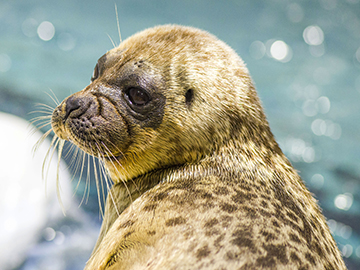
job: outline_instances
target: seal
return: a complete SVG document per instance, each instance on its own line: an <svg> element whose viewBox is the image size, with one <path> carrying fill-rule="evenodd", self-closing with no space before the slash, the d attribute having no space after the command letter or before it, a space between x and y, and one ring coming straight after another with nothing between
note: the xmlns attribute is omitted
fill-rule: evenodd
<svg viewBox="0 0 360 270"><path fill-rule="evenodd" d="M90 155L98 157L114 183L108 195L104 219L99 238L85 269L347 269L317 203L275 141L248 71L240 57L227 45L207 32L189 27L167 25L152 28L136 34L105 54L98 60L89 86L65 99L54 111L52 117L52 128L60 140L68 140Z"/></svg>

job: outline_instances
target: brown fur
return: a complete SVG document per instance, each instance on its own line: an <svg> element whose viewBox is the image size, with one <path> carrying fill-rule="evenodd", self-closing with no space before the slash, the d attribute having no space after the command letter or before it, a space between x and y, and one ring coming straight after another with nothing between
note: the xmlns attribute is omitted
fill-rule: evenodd
<svg viewBox="0 0 360 270"><path fill-rule="evenodd" d="M54 131L60 138L72 141L85 151L102 159L114 184L108 197L102 229L97 244L85 269L345 269L344 263L316 202L278 146L271 132L247 69L242 61L232 49L208 33L193 28L177 26L162 26L146 30L131 37L99 59L92 83L80 92L63 101L54 112L52 122ZM145 90L151 98L145 106L136 106L128 101L128 93L133 87Z"/></svg>

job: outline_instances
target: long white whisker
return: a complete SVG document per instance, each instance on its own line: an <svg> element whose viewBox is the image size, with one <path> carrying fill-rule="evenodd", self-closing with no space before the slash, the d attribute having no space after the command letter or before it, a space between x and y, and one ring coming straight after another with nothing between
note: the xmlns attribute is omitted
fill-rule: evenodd
<svg viewBox="0 0 360 270"><path fill-rule="evenodd" d="M114 48L118 46L114 43L114 42L110 35L108 33L107 35L111 42Z"/></svg>
<svg viewBox="0 0 360 270"><path fill-rule="evenodd" d="M52 97L49 93L45 92L52 100L55 104L57 107L60 103L55 94L50 88L49 90L52 94L53 95Z"/></svg>
<svg viewBox="0 0 360 270"><path fill-rule="evenodd" d="M117 6L115 2L115 8L116 16L117 24L118 32L119 36L120 44L122 43L122 39L121 34L119 21L118 14Z"/></svg>
<svg viewBox="0 0 360 270"><path fill-rule="evenodd" d="M70 161L70 165L71 165L74 171L74 178L77 173L79 168L80 159L78 158L79 152L80 151L79 148L72 144L70 147L69 152L71 152L73 153Z"/></svg>
<svg viewBox="0 0 360 270"><path fill-rule="evenodd" d="M39 123L35 125L36 128L33 132L33 133L37 131L35 130L40 130L45 127L50 125L52 124L47 122L45 123Z"/></svg>
<svg viewBox="0 0 360 270"><path fill-rule="evenodd" d="M106 145L105 146L104 142L101 142L104 147L106 150L106 154L109 159L108 159L111 163L113 167L114 168L115 168L117 172L119 172L117 168L114 163L113 159L111 158L112 156L121 167L122 165L120 163L114 156L110 151ZM123 183L126 189L128 194L131 201L132 202L133 202L131 193L125 181L121 180ZM113 202L115 207L116 207L116 205L114 200L111 196L111 198ZM133 182L137 190L139 190L139 189L136 185L134 181ZM111 195L112 197L112 194ZM118 210L117 211L118 213Z"/></svg>
<svg viewBox="0 0 360 270"><path fill-rule="evenodd" d="M105 198L106 198L104 189L104 185L103 174L101 173L102 171L101 157L99 158L98 159L98 169L100 177L101 190L102 196L102 202L104 206L105 204Z"/></svg>
<svg viewBox="0 0 360 270"><path fill-rule="evenodd" d="M98 157L99 159L99 164L101 164L101 169L103 173L104 177L104 182L105 180L107 190L111 200L112 200L114 207L118 215L120 215L120 213L117 207L115 200L111 191L110 181L107 175L104 164L105 164L104 159L105 158L101 155L101 151L102 152L100 147L97 143L96 145L99 153ZM106 149L105 151L104 150L106 156L107 155L109 157L108 151ZM101 142L104 147L107 148L105 144L102 142ZM131 194L129 192L129 194L131 198Z"/></svg>
<svg viewBox="0 0 360 270"><path fill-rule="evenodd" d="M46 120L50 125L50 121L48 120L51 120L51 115L44 115L46 116L41 116L35 117L29 122L32 124L37 123L37 122Z"/></svg>
<svg viewBox="0 0 360 270"><path fill-rule="evenodd" d="M97 190L98 198L99 208L101 216L102 217L104 217L104 215L102 207L101 200L100 195L101 197L99 182L98 174L96 164L94 155L92 155L93 164L94 168L95 181ZM93 149L92 145L90 143L90 149Z"/></svg>
<svg viewBox="0 0 360 270"><path fill-rule="evenodd" d="M40 137L40 138L33 147L32 151L34 152L32 153L35 153L44 141L53 130L51 129L49 130ZM37 132L35 131L37 130L33 131L33 133ZM55 137L57 137L56 135Z"/></svg>
<svg viewBox="0 0 360 270"><path fill-rule="evenodd" d="M29 112L29 115L38 113L43 114L44 114L46 115L44 116L48 118L51 118L53 110L54 109L46 108L40 108L34 111ZM44 117L43 115L39 117Z"/></svg>
<svg viewBox="0 0 360 270"><path fill-rule="evenodd" d="M117 160L113 154L111 154L111 152L107 146L102 142L102 144L108 153L110 153L111 156L115 159L117 164L122 168L124 169L124 168L121 163ZM110 142L108 143L111 143L114 148L120 153L122 154L122 152L117 146ZM137 190L139 191L139 188L133 179L131 179L132 182ZM112 164L114 165L112 158L111 160ZM118 169L117 172L119 173ZM116 168L115 165L114 168Z"/></svg>
<svg viewBox="0 0 360 270"><path fill-rule="evenodd" d="M80 167L81 169L79 179L77 185L75 189L77 191L79 187L82 177L85 164L85 159L87 156L88 155L84 152L81 153L82 157L82 162ZM89 173L88 172L87 177L85 182L84 195L83 193L82 199L80 203L80 207L81 206L85 198L87 187L87 178L89 177ZM89 170L89 165L88 168Z"/></svg>
<svg viewBox="0 0 360 270"><path fill-rule="evenodd" d="M59 178L59 173L61 158L61 156L65 142L65 140L59 139L60 143L59 141L58 156L57 172L56 183L56 187L57 195L62 211L65 217L66 214L65 211L65 208L62 202L61 197L60 190L61 190Z"/></svg>
<svg viewBox="0 0 360 270"><path fill-rule="evenodd" d="M113 202L114 207L118 216L120 215L120 211L119 211L115 200L111 191L111 187L109 183L110 183L110 181L112 180L108 179L107 174L105 170L105 168L106 167L102 166L102 170L105 178L106 188L107 186L108 193L112 202ZM131 198L131 193L130 196Z"/></svg>
<svg viewBox="0 0 360 270"><path fill-rule="evenodd" d="M54 136L52 140L49 148L45 156L45 157L42 168L42 178L46 180L48 174L51 161L54 153L56 149L60 139L56 136ZM46 168L46 162L48 162L47 170Z"/></svg>

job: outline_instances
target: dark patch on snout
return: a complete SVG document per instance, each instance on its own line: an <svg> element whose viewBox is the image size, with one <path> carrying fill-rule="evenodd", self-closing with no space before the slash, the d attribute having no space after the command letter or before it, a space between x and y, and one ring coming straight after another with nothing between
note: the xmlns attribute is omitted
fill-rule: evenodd
<svg viewBox="0 0 360 270"><path fill-rule="evenodd" d="M166 102L166 98L163 93L167 88L166 83L162 75L158 70L154 71L151 63L141 59L126 62L122 65L117 64L112 67L109 67L107 71L104 71L104 78L99 78L99 93L105 94L110 98L123 110L123 114L127 119L127 121L143 128L151 128L155 129L159 127L162 122ZM138 89L145 93L148 96L149 100L146 104L138 105L132 101L128 91L131 89Z"/></svg>

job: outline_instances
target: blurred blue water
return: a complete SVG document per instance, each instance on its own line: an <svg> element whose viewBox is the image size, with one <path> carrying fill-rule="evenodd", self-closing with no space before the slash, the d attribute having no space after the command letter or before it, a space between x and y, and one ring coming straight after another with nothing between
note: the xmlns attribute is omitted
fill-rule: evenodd
<svg viewBox="0 0 360 270"><path fill-rule="evenodd" d="M255 82L273 131L283 150L298 170L309 188L315 195L323 209L335 237L350 269L360 269L360 138L360 0L314 0L292 1L288 0L196 1L129 1L115 1L117 5L122 38L126 38L136 32L158 24L174 23L199 27L214 34L234 48L245 61ZM119 40L116 23L114 1L53 1L26 1L0 1L0 111L11 112L30 120L28 112L32 110L35 102L52 103L51 99L44 93L51 89L60 100L72 93L80 90L88 84L97 59L113 46L109 36L118 44ZM48 255L34 251L22 268L31 269L30 265ZM95 202L83 207L96 215L97 198L89 198ZM75 269L83 267L70 261L60 269ZM33 249L37 251L41 245L52 243L44 240ZM85 262L89 254L82 254L80 261ZM78 197L82 197L81 188Z"/></svg>

